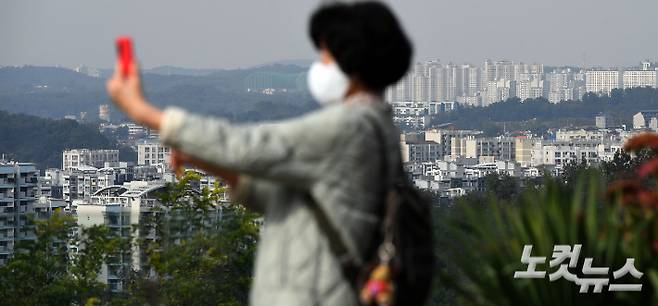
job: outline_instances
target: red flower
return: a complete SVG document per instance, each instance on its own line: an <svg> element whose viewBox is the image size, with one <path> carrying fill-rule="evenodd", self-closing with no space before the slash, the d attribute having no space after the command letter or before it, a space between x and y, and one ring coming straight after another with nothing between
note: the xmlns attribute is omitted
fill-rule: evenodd
<svg viewBox="0 0 658 306"><path fill-rule="evenodd" d="M629 151L637 151L642 149L647 148L655 150L658 150L658 134L654 133L643 133L629 139L624 146L624 150Z"/></svg>
<svg viewBox="0 0 658 306"><path fill-rule="evenodd" d="M658 173L658 158L655 158L651 160L644 163L639 167L638 172L638 176L642 178L645 178L650 175Z"/></svg>
<svg viewBox="0 0 658 306"><path fill-rule="evenodd" d="M654 207L658 206L658 193L656 192L645 191L641 191L637 193L637 199L640 204L645 207Z"/></svg>
<svg viewBox="0 0 658 306"><path fill-rule="evenodd" d="M637 200L638 194L642 189L641 185L637 181L633 180L619 180L614 182L608 187L607 194L607 198L611 200L615 199L619 195L621 195L621 204L626 205L639 202Z"/></svg>

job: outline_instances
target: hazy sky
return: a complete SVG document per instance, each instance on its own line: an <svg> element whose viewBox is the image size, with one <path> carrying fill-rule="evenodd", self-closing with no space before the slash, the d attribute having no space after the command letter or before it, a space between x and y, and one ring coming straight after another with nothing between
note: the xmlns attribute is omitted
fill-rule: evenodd
<svg viewBox="0 0 658 306"><path fill-rule="evenodd" d="M113 40L119 34L130 34L135 38L138 57L145 67L165 65L200 68L226 68L245 67L286 59L311 59L315 55L306 34L309 13L321 2L317 0L138 0L91 1L87 0L1 0L0 5L0 65L58 65L72 67L81 64L97 67L110 67L115 59ZM658 0L652 0L422 0L390 0L415 45L417 61L437 58L442 61L481 63L485 58L544 63L550 65L581 65L585 59L588 66L632 65L647 57L658 61Z"/></svg>

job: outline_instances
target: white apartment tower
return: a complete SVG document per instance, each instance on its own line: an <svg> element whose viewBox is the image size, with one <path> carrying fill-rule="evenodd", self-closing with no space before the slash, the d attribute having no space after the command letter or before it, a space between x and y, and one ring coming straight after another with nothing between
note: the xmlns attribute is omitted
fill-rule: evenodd
<svg viewBox="0 0 658 306"><path fill-rule="evenodd" d="M511 97L513 93L512 90L512 81L503 79L496 81L489 81L487 88L487 94L484 106L506 100Z"/></svg>
<svg viewBox="0 0 658 306"><path fill-rule="evenodd" d="M480 81L481 83L481 75L479 67L471 65L462 65L461 70L462 84L463 88L460 96L467 96L471 97L476 96L479 91L481 86Z"/></svg>
<svg viewBox="0 0 658 306"><path fill-rule="evenodd" d="M497 61L495 64L495 76L496 80L508 80L512 81L516 79L514 77L515 75L515 66L513 62L511 61Z"/></svg>
<svg viewBox="0 0 658 306"><path fill-rule="evenodd" d="M452 64L449 64L445 66L446 77L445 78L445 101L455 101L456 97L462 95L462 87L461 72L460 67Z"/></svg>
<svg viewBox="0 0 658 306"><path fill-rule="evenodd" d="M553 73L547 75L548 87L548 98L549 102L553 103L557 103L574 99L574 83L572 79L570 71L566 69L558 72L554 71Z"/></svg>
<svg viewBox="0 0 658 306"><path fill-rule="evenodd" d="M641 70L628 70L623 73L623 86L626 90L628 88L643 87L648 87L657 88L658 86L657 75L658 71L655 69L651 69L651 62L643 62L641 66Z"/></svg>
<svg viewBox="0 0 658 306"><path fill-rule="evenodd" d="M528 80L518 81L516 84L516 95L521 101L525 101L527 99L534 99L542 97L544 94L544 81L539 79Z"/></svg>
<svg viewBox="0 0 658 306"><path fill-rule="evenodd" d="M99 168L103 168L106 162L111 163L119 163L119 150L110 149L112 150L100 149L101 150L80 149L72 149L63 151L62 156L62 169L66 171L70 170L72 168L83 166L89 166Z"/></svg>
<svg viewBox="0 0 658 306"><path fill-rule="evenodd" d="M595 93L600 94L604 94L609 95L613 89L617 89L621 87L620 72L615 70L591 70L586 72L586 91Z"/></svg>
<svg viewBox="0 0 658 306"><path fill-rule="evenodd" d="M486 60L483 67L482 74L482 78L480 90L482 91L486 90L490 81L495 81L496 79L496 70L494 65L491 60Z"/></svg>
<svg viewBox="0 0 658 306"><path fill-rule="evenodd" d="M118 236L129 238L133 228L143 222L144 217L152 213L152 209L160 205L157 194L165 189L162 184L152 184L140 181L134 181L123 185L110 186L97 190L89 199L78 204L77 209L78 219L78 226L85 228L98 225L103 225L107 227ZM142 266L143 252L138 243L134 243L128 256L119 256L111 262L104 262L98 276L98 280L108 285L109 289L114 292L119 292L124 290L126 280L122 272L126 269L140 270ZM153 233L144 232L140 227L135 233L140 239L154 238Z"/></svg>
<svg viewBox="0 0 658 306"><path fill-rule="evenodd" d="M138 165L146 165L165 164L169 163L170 152L170 148L161 144L159 141L145 141L137 145L138 151Z"/></svg>
<svg viewBox="0 0 658 306"><path fill-rule="evenodd" d="M644 87L648 87L657 88L657 70L650 71L652 70L636 70L634 71L625 71L623 74L623 86L625 89L629 88Z"/></svg>
<svg viewBox="0 0 658 306"><path fill-rule="evenodd" d="M428 76L429 92L428 94L429 100L434 102L439 101L444 101L445 97L445 71L439 62L430 62L428 69Z"/></svg>

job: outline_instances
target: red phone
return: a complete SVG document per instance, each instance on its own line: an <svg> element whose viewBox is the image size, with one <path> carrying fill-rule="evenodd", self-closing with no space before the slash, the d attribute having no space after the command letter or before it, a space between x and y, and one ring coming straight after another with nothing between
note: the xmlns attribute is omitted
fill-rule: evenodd
<svg viewBox="0 0 658 306"><path fill-rule="evenodd" d="M120 67L123 78L127 78L132 71L129 70L133 62L133 52L132 39L128 36L121 36L116 39L116 43L117 53L120 63Z"/></svg>

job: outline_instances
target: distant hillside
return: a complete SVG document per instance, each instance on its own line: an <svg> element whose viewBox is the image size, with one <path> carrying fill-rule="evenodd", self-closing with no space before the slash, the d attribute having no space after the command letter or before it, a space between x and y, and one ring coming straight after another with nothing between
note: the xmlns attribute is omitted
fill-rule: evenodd
<svg viewBox="0 0 658 306"><path fill-rule="evenodd" d="M255 121L279 119L297 115L313 109L317 106L306 92L305 77L306 68L295 65L277 64L247 69L225 70L188 69L171 67L161 67L145 71L143 81L147 96L158 106L176 105L193 111L225 117L237 121ZM0 68L0 110L52 118L61 118L67 115L77 115L81 112L87 112L88 119L97 120L98 106L102 104L111 104L105 92L105 77L96 78L64 68L24 66ZM270 95L261 92L262 88L287 89ZM114 119L121 118L121 114L112 107L111 114ZM101 71L101 75L105 75L108 71ZM249 93L246 88L252 89Z"/></svg>
<svg viewBox="0 0 658 306"><path fill-rule="evenodd" d="M61 167L61 152L66 149L75 148L114 148L114 144L104 136L100 134L95 126L87 125L82 125L72 120L54 120L19 114L10 114L0 110L0 154L5 154L6 158L24 162L35 162L40 169L51 167ZM129 156L120 156L121 159L135 159Z"/></svg>
<svg viewBox="0 0 658 306"><path fill-rule="evenodd" d="M581 101L568 101L556 104L550 104L545 98L522 100L514 97L503 102L495 103L487 107L458 107L456 111L441 116L435 120L433 124L452 123L461 128L481 129L491 135L496 135L503 131L530 130L539 134L549 128L594 126L595 116L602 114L607 115L608 126L619 126L624 124L632 128L632 116L642 110L649 110L658 109L658 89L650 88L635 88L623 90L613 90L610 96L601 96L591 93L585 95Z"/></svg>

